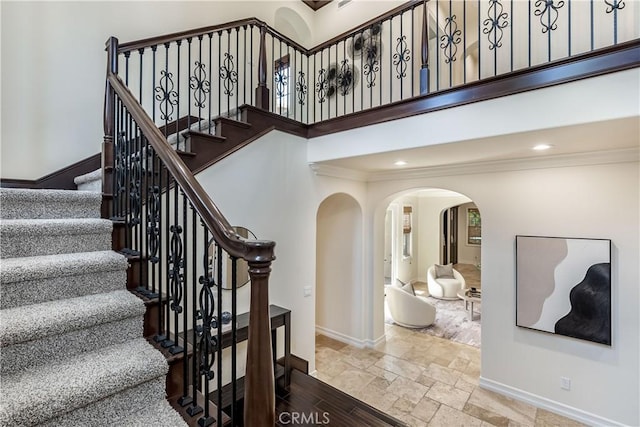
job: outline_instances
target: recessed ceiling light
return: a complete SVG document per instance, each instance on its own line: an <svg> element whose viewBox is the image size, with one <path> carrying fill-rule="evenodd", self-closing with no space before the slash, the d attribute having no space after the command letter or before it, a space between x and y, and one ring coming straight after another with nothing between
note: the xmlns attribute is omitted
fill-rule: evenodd
<svg viewBox="0 0 640 427"><path fill-rule="evenodd" d="M403 160L399 160L394 163L397 166L403 166L407 164L407 162Z"/></svg>
<svg viewBox="0 0 640 427"><path fill-rule="evenodd" d="M539 144L535 146L532 149L536 151L543 151L552 148L552 145L546 144Z"/></svg>

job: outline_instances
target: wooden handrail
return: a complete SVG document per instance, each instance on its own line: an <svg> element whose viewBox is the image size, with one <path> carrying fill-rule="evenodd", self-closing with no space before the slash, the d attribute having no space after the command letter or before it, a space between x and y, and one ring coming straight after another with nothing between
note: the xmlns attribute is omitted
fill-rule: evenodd
<svg viewBox="0 0 640 427"><path fill-rule="evenodd" d="M109 72L106 77L111 86L123 103L159 157L193 206L220 246L231 255L252 262L263 262L275 259L274 252L275 241L250 240L246 240L236 234L233 228L216 206L179 156L166 142L165 138L117 74Z"/></svg>
<svg viewBox="0 0 640 427"><path fill-rule="evenodd" d="M173 33L124 43L118 46L118 54L134 51L143 48L160 45L192 37L196 37L201 35L233 29L239 27L253 25L266 25L264 22L252 17L221 24Z"/></svg>
<svg viewBox="0 0 640 427"><path fill-rule="evenodd" d="M227 23L178 32L124 43L118 46L118 54L134 51L148 47L159 45L215 32L219 32L245 26L253 25L265 28L266 32L279 39L298 50L304 55L308 56L316 53L355 33L365 30L375 23L389 19L402 13L427 3L429 0L412 0L393 9L347 31L340 34L325 42L323 42L310 49L305 47L271 27L263 21L254 17L238 20Z"/></svg>

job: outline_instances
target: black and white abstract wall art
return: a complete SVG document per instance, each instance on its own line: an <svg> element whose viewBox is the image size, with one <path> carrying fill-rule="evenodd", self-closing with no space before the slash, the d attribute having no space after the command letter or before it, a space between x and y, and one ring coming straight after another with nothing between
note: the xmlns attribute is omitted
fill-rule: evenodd
<svg viewBox="0 0 640 427"><path fill-rule="evenodd" d="M518 235L516 239L516 325L523 327L590 341L611 346L611 241L606 239L594 239L522 236Z"/></svg>

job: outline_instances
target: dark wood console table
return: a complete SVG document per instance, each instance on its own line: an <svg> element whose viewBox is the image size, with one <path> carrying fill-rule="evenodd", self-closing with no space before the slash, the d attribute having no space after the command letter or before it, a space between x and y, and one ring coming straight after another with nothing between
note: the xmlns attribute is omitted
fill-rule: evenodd
<svg viewBox="0 0 640 427"><path fill-rule="evenodd" d="M272 349L274 368L274 375L276 379L283 377L285 386L289 387L290 381L291 359L291 310L274 305L270 305L270 310L272 341ZM248 340L249 313L243 313L236 316L237 325L236 330L236 343ZM284 326L284 366L280 366L277 362L277 329ZM231 405L232 383L223 386L223 403L222 407L225 408ZM228 330L222 333L222 348L226 348L232 346L232 331ZM236 402L244 397L244 377L237 378L237 387ZM209 393L209 399L215 403L217 400L217 390ZM187 341L192 344L193 334L190 329L187 333Z"/></svg>

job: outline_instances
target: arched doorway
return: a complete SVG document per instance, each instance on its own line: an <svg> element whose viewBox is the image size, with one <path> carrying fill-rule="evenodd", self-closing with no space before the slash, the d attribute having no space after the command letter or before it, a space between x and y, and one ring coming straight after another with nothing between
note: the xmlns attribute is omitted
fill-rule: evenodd
<svg viewBox="0 0 640 427"><path fill-rule="evenodd" d="M328 197L320 205L317 212L316 269L316 330L322 334L341 341L358 345L363 337L362 300L362 260L363 256L362 233L362 210L355 198L343 193L339 193Z"/></svg>
<svg viewBox="0 0 640 427"><path fill-rule="evenodd" d="M473 346L479 347L481 340L480 331L481 315L479 302L474 299L474 311L471 315L471 304L457 298L457 291L445 298L440 298L429 290L427 271L435 265L449 264L467 280L463 282L466 288L481 288L480 256L481 250L481 240L478 208L468 196L448 190L428 188L430 189L415 189L396 194L385 200L379 210L384 212L387 219L390 210L398 216L397 224L393 225L393 230L389 230L390 222L385 219L383 236L385 236L384 252L385 258L388 251L386 240L388 235L396 235L392 243L395 249L390 252L397 254L393 261L397 271L397 281L385 286L401 286L408 283L412 284L414 295L426 298L431 305L437 308L435 321L431 326L424 325L419 329L426 334ZM387 304L385 288L384 304L378 305L374 303L376 310L384 310L385 331L389 331L389 325L402 324L402 319L394 319ZM375 284L383 281L376 278ZM373 271L382 271L379 267Z"/></svg>

